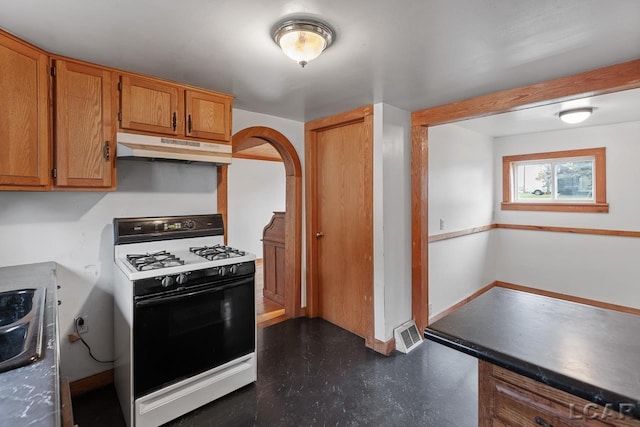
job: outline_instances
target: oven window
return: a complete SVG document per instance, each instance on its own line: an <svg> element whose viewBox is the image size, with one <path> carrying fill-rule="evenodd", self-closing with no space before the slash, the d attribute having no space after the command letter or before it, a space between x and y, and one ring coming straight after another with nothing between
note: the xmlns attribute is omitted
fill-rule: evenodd
<svg viewBox="0 0 640 427"><path fill-rule="evenodd" d="M134 317L134 393L136 398L165 386L213 368L254 351L255 347L255 301L254 280L252 276L239 279L234 277L233 282L211 288L169 297L155 297L136 302Z"/></svg>

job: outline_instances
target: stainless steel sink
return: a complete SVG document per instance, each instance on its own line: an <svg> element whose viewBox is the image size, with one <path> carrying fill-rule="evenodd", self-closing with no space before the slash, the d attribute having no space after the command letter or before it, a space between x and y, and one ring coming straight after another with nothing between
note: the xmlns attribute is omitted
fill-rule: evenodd
<svg viewBox="0 0 640 427"><path fill-rule="evenodd" d="M0 293L0 372L9 370L32 363L40 358L42 353L46 288L25 288Z"/></svg>

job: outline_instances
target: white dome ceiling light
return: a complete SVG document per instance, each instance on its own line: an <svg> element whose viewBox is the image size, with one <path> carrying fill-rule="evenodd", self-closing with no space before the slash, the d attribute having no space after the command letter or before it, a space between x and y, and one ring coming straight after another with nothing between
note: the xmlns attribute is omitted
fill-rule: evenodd
<svg viewBox="0 0 640 427"><path fill-rule="evenodd" d="M277 25L272 35L274 40L288 57L294 60L304 68L310 61L316 58L326 49L332 44L335 37L334 31L327 25L321 22L310 19L289 19Z"/></svg>
<svg viewBox="0 0 640 427"><path fill-rule="evenodd" d="M568 124L575 124L580 123L586 120L593 112L593 108L589 107L584 108L580 108L563 111L559 112L559 118L564 122Z"/></svg>

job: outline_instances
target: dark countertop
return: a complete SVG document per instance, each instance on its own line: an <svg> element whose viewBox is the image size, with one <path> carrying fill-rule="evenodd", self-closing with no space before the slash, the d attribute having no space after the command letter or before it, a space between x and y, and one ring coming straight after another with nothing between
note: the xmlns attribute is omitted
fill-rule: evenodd
<svg viewBox="0 0 640 427"><path fill-rule="evenodd" d="M494 288L469 303L426 328L424 334L426 338L523 375L600 405L610 404L617 411L622 403L626 414L640 419L640 316L595 307L503 288Z"/></svg>
<svg viewBox="0 0 640 427"><path fill-rule="evenodd" d="M45 328L43 358L29 365L0 373L0 424L13 427L26 426L51 427L60 425L59 361L57 333L57 284L55 275L56 265L53 261L26 265L0 268L0 291L32 287L46 287L46 302L44 322Z"/></svg>

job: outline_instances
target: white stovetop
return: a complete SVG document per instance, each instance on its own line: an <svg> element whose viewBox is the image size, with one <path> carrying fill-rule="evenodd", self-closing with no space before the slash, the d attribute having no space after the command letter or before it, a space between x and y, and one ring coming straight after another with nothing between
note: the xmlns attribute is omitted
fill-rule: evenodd
<svg viewBox="0 0 640 427"><path fill-rule="evenodd" d="M130 281L146 278L167 275L173 275L188 271L220 266L255 260L256 256L248 252L243 256L211 261L201 257L189 251L189 247L213 246L217 244L223 244L222 236L217 236L213 237L206 237L182 239L168 240L152 242L136 243L116 245L114 248L114 255L115 263ZM173 267L144 271L137 271L127 260L125 255L134 254L142 254L158 252L164 250L169 252L186 262L185 264Z"/></svg>

